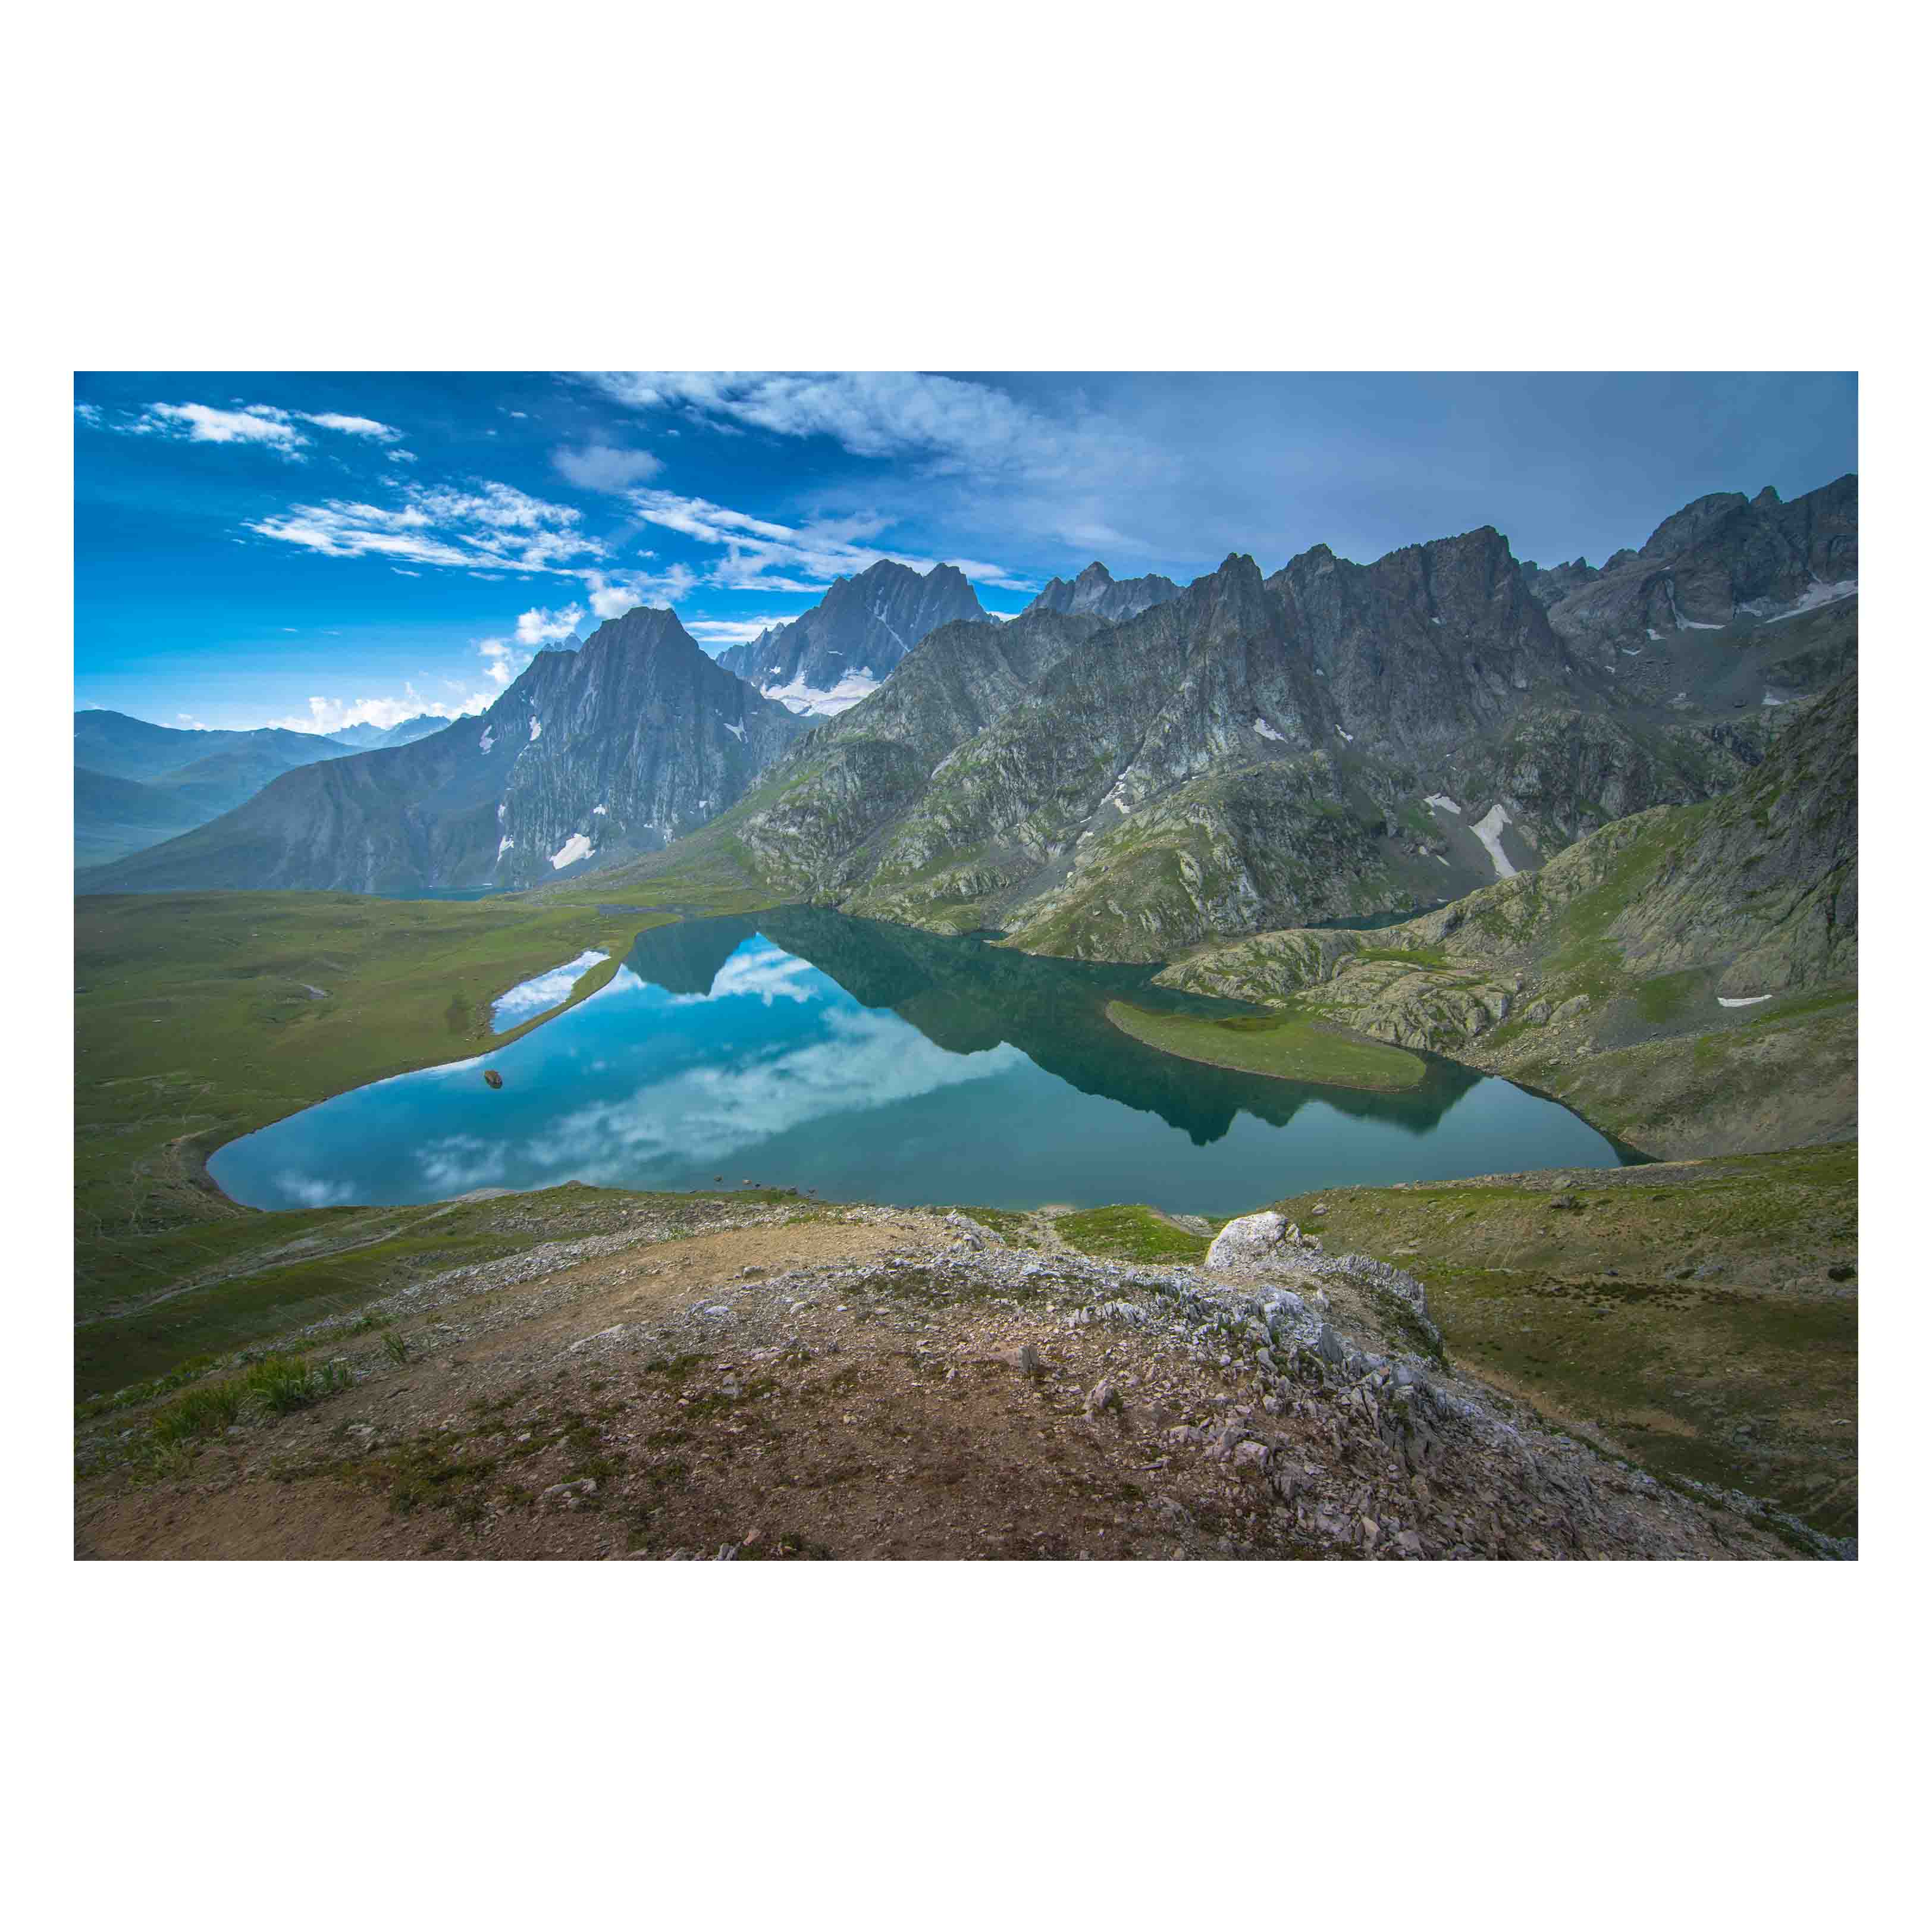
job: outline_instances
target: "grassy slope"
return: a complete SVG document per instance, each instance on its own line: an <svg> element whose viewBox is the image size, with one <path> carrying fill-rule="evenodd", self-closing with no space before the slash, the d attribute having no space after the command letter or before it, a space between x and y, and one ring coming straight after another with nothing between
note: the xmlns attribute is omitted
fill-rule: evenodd
<svg viewBox="0 0 1932 1932"><path fill-rule="evenodd" d="M490 1001L516 982L591 946L621 957L638 929L664 915L603 912L581 902L395 902L332 893L212 893L82 898L76 902L76 1172L77 1314L84 1319L125 1306L294 1236L350 1226L360 1210L264 1216L238 1208L205 1183L200 1164L220 1144L334 1094L394 1073L470 1054L488 1044ZM607 967L580 980L576 998L594 990L616 969Z"/></svg>
<svg viewBox="0 0 1932 1932"><path fill-rule="evenodd" d="M332 1210L322 1214L251 1214L236 1225L246 1237L204 1256L202 1272L184 1274L184 1289L126 1314L85 1324L77 1333L76 1379L79 1413L84 1418L168 1389L197 1383L224 1358L256 1355L268 1345L298 1353L314 1345L293 1331L328 1316L341 1315L440 1272L515 1253L544 1241L573 1240L623 1231L640 1214L701 1215L707 1201L796 1204L779 1190L751 1189L663 1196L572 1184L452 1205ZM808 1219L814 1210L799 1204L796 1216Z"/></svg>
<svg viewBox="0 0 1932 1932"><path fill-rule="evenodd" d="M1364 1251L1412 1270L1424 1280L1452 1356L1561 1420L1587 1427L1652 1468L1744 1489L1836 1535L1856 1533L1857 1310L1855 1276L1832 1280L1856 1264L1857 1150L1853 1144L1670 1165L1380 1189L1327 1190L1275 1204L1334 1251Z"/></svg>
<svg viewBox="0 0 1932 1932"><path fill-rule="evenodd" d="M1414 1054L1377 1042L1340 1033L1296 1013L1232 1016L1214 1019L1150 1012L1123 1002L1112 1000L1105 1008L1108 1020L1122 1031L1160 1051L1201 1063L1279 1078L1384 1092L1406 1090L1419 1084L1426 1070Z"/></svg>

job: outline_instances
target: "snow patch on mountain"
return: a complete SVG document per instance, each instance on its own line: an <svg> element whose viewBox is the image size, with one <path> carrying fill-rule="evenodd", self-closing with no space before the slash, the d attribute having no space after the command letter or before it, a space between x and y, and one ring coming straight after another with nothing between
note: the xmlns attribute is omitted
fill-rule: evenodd
<svg viewBox="0 0 1932 1932"><path fill-rule="evenodd" d="M1858 594L1858 580L1852 578L1832 584L1814 583L1793 607L1766 622L1779 622Z"/></svg>
<svg viewBox="0 0 1932 1932"><path fill-rule="evenodd" d="M762 695L781 703L796 715L833 716L854 706L878 687L881 681L861 670L848 673L830 690L815 688L805 682L802 674L785 686L769 685L763 688Z"/></svg>
<svg viewBox="0 0 1932 1932"><path fill-rule="evenodd" d="M1516 876L1518 869L1504 853L1501 842L1502 830L1513 823L1501 803L1492 806L1489 812L1472 828L1490 854L1498 879Z"/></svg>
<svg viewBox="0 0 1932 1932"><path fill-rule="evenodd" d="M591 856L594 849L590 840L580 832L572 835L556 852L550 856L550 862L554 869L560 869Z"/></svg>

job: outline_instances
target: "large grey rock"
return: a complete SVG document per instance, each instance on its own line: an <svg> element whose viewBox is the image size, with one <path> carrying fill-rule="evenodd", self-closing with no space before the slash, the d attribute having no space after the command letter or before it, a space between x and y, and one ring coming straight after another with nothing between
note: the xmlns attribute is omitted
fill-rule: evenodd
<svg viewBox="0 0 1932 1932"><path fill-rule="evenodd" d="M1270 1265L1278 1261L1282 1253L1288 1226L1283 1216L1270 1210L1237 1218L1226 1224L1215 1238L1207 1255L1205 1265L1210 1270L1239 1270Z"/></svg>

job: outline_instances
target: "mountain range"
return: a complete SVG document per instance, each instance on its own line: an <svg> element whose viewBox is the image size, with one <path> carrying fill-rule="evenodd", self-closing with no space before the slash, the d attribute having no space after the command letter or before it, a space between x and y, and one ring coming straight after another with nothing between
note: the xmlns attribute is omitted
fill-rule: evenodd
<svg viewBox="0 0 1932 1932"><path fill-rule="evenodd" d="M356 749L365 750L405 745L448 728L454 721L446 716L424 713L386 728L366 723L344 728L330 734L337 743ZM572 639L570 647L575 647L575 640Z"/></svg>
<svg viewBox="0 0 1932 1932"><path fill-rule="evenodd" d="M836 584L814 610L712 662L669 611L637 609L602 626L578 652L543 652L482 717L420 741L288 772L220 820L86 876L90 890L287 885L397 891L532 884L602 868L728 864L761 890L944 932L997 928L1017 948L1099 959L1168 960L1202 943L1264 929L1400 916L1516 874L1631 813L1714 799L1738 784L1811 698L1856 663L1856 478L1784 504L1772 492L1701 498L1600 568L1520 562L1493 528L1408 547L1364 566L1317 544L1269 575L1243 555L1182 589L1159 577L1117 581L1100 564L1050 584L1016 620L991 621L961 572L884 562Z"/></svg>
<svg viewBox="0 0 1932 1932"><path fill-rule="evenodd" d="M994 632L956 624L934 632L880 692L819 728L705 837L771 890L870 916L952 932L997 928L1023 949L1096 958L1163 959L1213 938L1264 928L1377 917L1438 903L1537 865L1580 838L1634 812L1718 796L1750 771L1801 702L1856 662L1856 598L1824 595L1805 572L1814 559L1855 586L1856 478L1788 505L1730 499L1670 518L1641 552L1591 580L1619 584L1633 570L1668 601L1678 570L1700 586L1679 625L1626 644L1577 586L1545 602L1534 566L1520 564L1493 529L1408 548L1364 566L1317 545L1269 577L1241 556L1171 598L1114 624L1037 608ZM1816 548L1792 556L1792 531L1816 532Z"/></svg>
<svg viewBox="0 0 1932 1932"><path fill-rule="evenodd" d="M327 734L297 732L275 728L241 731L165 728L112 711L97 709L75 715L75 858L77 868L104 864L164 842L212 821L248 800L284 772L345 754L351 750L406 743L448 727L451 719L424 714L387 728L365 724Z"/></svg>
<svg viewBox="0 0 1932 1932"><path fill-rule="evenodd" d="M671 611L638 608L602 625L580 649L544 649L484 712L406 745L340 755L286 772L236 810L183 836L84 874L83 890L101 891L288 887L405 894L444 888L522 887L585 868L596 858L656 850L730 805L807 724L718 664L695 644Z"/></svg>

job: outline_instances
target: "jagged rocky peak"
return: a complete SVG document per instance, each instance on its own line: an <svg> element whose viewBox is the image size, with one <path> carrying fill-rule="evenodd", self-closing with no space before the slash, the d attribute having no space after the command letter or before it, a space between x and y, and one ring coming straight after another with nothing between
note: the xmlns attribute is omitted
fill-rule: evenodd
<svg viewBox="0 0 1932 1932"><path fill-rule="evenodd" d="M1846 604L1858 586L1858 478L1849 474L1786 503L1768 485L1748 500L1742 492L1718 492L1698 498L1663 520L1639 551L1617 551L1599 572L1568 585L1559 598L1544 597L1558 633L1608 662L1627 648L1637 652L1687 632L1724 630L1736 624L1772 623L1828 605Z"/></svg>
<svg viewBox="0 0 1932 1932"><path fill-rule="evenodd" d="M891 560L882 560L856 575L836 580L821 602L789 623L767 629L758 638L722 652L718 662L795 712L827 716L848 708L874 688L934 628L952 622L992 622L962 571L942 562L925 573Z"/></svg>
<svg viewBox="0 0 1932 1932"><path fill-rule="evenodd" d="M1046 610L1064 616L1092 614L1112 623L1124 621L1156 604L1170 601L1180 594L1180 587L1164 576L1151 574L1128 580L1114 580L1104 564L1096 560L1087 566L1070 583L1056 576L1026 608L1025 614Z"/></svg>

